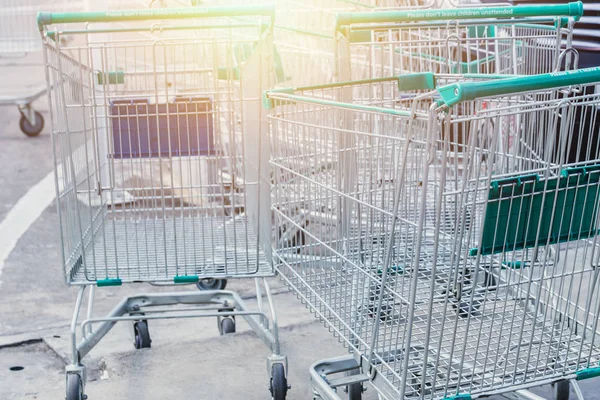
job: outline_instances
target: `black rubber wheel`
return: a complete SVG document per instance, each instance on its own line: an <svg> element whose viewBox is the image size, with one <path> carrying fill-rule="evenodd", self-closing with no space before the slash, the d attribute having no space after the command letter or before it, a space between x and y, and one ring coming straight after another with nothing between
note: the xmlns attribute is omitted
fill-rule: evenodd
<svg viewBox="0 0 600 400"><path fill-rule="evenodd" d="M283 364L277 363L272 366L272 372L270 384L270 389L271 395L274 400L285 400L288 388L287 381Z"/></svg>
<svg viewBox="0 0 600 400"><path fill-rule="evenodd" d="M151 340L148 325L146 321L138 321L134 323L134 331L135 337L134 344L136 349L149 348L151 347Z"/></svg>
<svg viewBox="0 0 600 400"><path fill-rule="evenodd" d="M349 384L347 388L348 394L348 399L351 400L361 400L362 398L363 388L363 384L361 383L352 383L354 384ZM360 369L355 369L353 370L348 372L348 375L356 375L360 373Z"/></svg>
<svg viewBox="0 0 600 400"><path fill-rule="evenodd" d="M19 123L21 131L28 137L35 137L39 135L42 131L44 127L45 122L43 116L39 112L35 111L34 113L35 119L35 123L32 125L24 115L22 115Z"/></svg>
<svg viewBox="0 0 600 400"><path fill-rule="evenodd" d="M235 324L235 320L234 322L233 318L226 317L221 320L221 335L229 334L231 333L235 333L236 329Z"/></svg>
<svg viewBox="0 0 600 400"><path fill-rule="evenodd" d="M556 400L568 400L570 395L570 383L568 380L564 380L555 383L551 386L553 386L553 399Z"/></svg>
<svg viewBox="0 0 600 400"><path fill-rule="evenodd" d="M203 279L197 282L197 286L199 290L203 291L214 290L224 290L227 284L227 280L225 279L220 279L206 278L208 279Z"/></svg>
<svg viewBox="0 0 600 400"><path fill-rule="evenodd" d="M66 400L83 400L86 398L83 393L83 386L82 381L79 375L74 373L68 373L66 377Z"/></svg>

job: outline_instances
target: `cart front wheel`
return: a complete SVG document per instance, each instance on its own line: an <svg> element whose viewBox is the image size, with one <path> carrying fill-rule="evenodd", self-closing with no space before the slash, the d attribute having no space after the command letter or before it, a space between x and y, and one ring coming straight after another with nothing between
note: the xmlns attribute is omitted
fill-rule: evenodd
<svg viewBox="0 0 600 400"><path fill-rule="evenodd" d="M136 349L149 348L151 347L151 340L148 325L146 321L138 321L134 323L134 329L135 339L134 344Z"/></svg>
<svg viewBox="0 0 600 400"><path fill-rule="evenodd" d="M570 383L568 380L564 380L555 383L551 386L553 386L553 399L556 400L568 400L570 395Z"/></svg>
<svg viewBox="0 0 600 400"><path fill-rule="evenodd" d="M88 397L83 394L83 386L81 378L78 374L72 373L68 373L66 377L66 400L84 400Z"/></svg>
<svg viewBox="0 0 600 400"><path fill-rule="evenodd" d="M272 366L272 372L270 386L270 390L273 400L285 400L287 392L289 388L287 381L283 364L277 363Z"/></svg>
<svg viewBox="0 0 600 400"><path fill-rule="evenodd" d="M221 335L227 335L225 334L235 333L236 329L235 325L235 321L231 318L227 317L228 318L223 318L221 321Z"/></svg>
<svg viewBox="0 0 600 400"><path fill-rule="evenodd" d="M197 282L197 286L199 290L203 291L216 290L224 290L227 284L227 280L226 279L222 279L206 278L208 279L203 279Z"/></svg>
<svg viewBox="0 0 600 400"><path fill-rule="evenodd" d="M31 124L29 120L23 115L21 115L20 123L20 129L26 136L30 137L34 137L39 135L42 131L44 127L44 118L39 112L35 111L34 116L35 119L34 124Z"/></svg>

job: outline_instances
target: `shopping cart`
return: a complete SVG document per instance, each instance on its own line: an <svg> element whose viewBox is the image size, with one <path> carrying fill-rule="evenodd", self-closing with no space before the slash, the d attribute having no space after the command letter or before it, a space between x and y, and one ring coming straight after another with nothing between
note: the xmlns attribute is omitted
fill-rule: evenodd
<svg viewBox="0 0 600 400"><path fill-rule="evenodd" d="M364 383L369 381L383 399L467 399L511 392L521 397L538 398L525 389L552 382L560 399L569 396L569 381L580 395L576 381L600 375L600 341L598 323L600 312L599 273L600 141L598 136L600 96L594 89L600 80L600 68L499 79L484 75L454 76L426 73L266 92L263 105L270 110L271 165L274 185L272 207L278 229L273 257L278 272L298 297L350 351L353 356L317 362L310 369L315 396L337 399L336 390L347 386L351 399L361 399ZM589 149L568 162L572 149ZM467 132L466 138L458 138L456 132Z"/></svg>
<svg viewBox="0 0 600 400"><path fill-rule="evenodd" d="M287 358L280 354L277 320L267 279L275 273L271 260L271 223L268 174L268 140L262 140L261 92L269 87L272 74L272 6L120 10L78 13L39 13L38 22L43 37L48 86L55 88L51 96L53 150L56 163L57 201L65 278L67 283L79 287L71 329L73 356L66 375L67 400L83 398L86 373L81 361L118 321L132 321L136 348L150 347L149 320L169 318L216 317L221 335L235 331L235 317L242 317L272 352L268 359L271 395L277 400L287 397ZM256 278L258 311L250 311L237 293L223 290L142 294L125 298L105 317L92 317L95 288L131 283L194 283L206 279L244 278ZM85 290L90 286L87 317L81 324L81 340L77 342L77 328ZM252 49L252 54L239 61L243 49ZM263 304L263 285L271 315ZM67 46L61 38L71 37ZM56 24L66 24L58 30Z"/></svg>
<svg viewBox="0 0 600 400"><path fill-rule="evenodd" d="M50 7L55 10L59 9L63 5L60 1L50 2L46 0L0 0L0 61L4 70L11 72L7 68L15 69L20 65L26 68L39 65L40 72L43 67L39 61L29 57L25 62L21 61L27 56L41 51L41 43L38 30L35 23L35 16L38 10L45 7ZM21 82L18 87L10 85L10 76L5 73L2 93L0 97L0 106L9 105L17 105L21 116L19 124L22 132L26 135L31 137L39 135L44 128L44 117L32 107L32 103L45 94L47 86L42 82L37 86L28 86L24 88Z"/></svg>
<svg viewBox="0 0 600 400"><path fill-rule="evenodd" d="M429 72L463 74L475 73L528 75L555 71L562 47L571 48L573 24L583 15L583 4L579 2L558 5L487 7L451 9L404 10L355 13L338 13L337 18L336 34L338 61L338 81L342 81L391 76L409 72Z"/></svg>

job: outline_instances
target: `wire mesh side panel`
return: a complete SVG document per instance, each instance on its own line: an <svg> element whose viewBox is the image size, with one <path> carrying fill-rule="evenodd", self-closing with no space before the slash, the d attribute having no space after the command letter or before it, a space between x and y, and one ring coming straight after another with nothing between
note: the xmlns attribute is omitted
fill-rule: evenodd
<svg viewBox="0 0 600 400"><path fill-rule="evenodd" d="M404 201L400 214L411 215L413 206L418 203L424 158L419 156L424 149L427 121L410 119L410 113L400 115L357 112L339 107L300 102L290 105L284 100L278 105L275 99L275 112L271 118L272 167L275 184L273 203L275 222L278 227L276 257L278 271L305 304L312 308L319 318L325 321L342 342L361 354L367 354L372 345L374 328L377 324L376 305L380 296L385 244L390 238L394 192L393 188L402 168L409 190L402 194ZM399 286L386 293L386 315L395 322L384 333L386 339L375 345L379 349L389 345L388 341L397 340L405 320L407 304L405 300L407 286ZM414 243L418 236L416 224L407 218L400 222L396 251L392 258L398 275L407 271L414 256ZM358 97L360 93L373 93L375 88L365 85L361 87L315 90L305 94L327 100ZM383 377L393 384L399 377L392 360L398 355L395 350L391 353L377 353L375 361ZM394 83L389 83L379 88L380 103L389 102ZM404 166L397 163L399 152L412 160ZM413 245L401 246L400 240ZM372 98L364 102L374 104ZM401 351L397 344L392 346Z"/></svg>
<svg viewBox="0 0 600 400"><path fill-rule="evenodd" d="M352 71L340 79L342 80L392 76L409 72L429 72L459 74L470 73L503 74L537 74L555 71L561 52L561 43L569 43L571 33L569 29L557 29L534 20L517 23L489 19L491 20L448 22L425 22L416 20L412 23L397 24L390 26L390 24L369 24L350 27L346 34L338 36L338 51L348 56L340 58L338 68L342 74L348 67Z"/></svg>
<svg viewBox="0 0 600 400"><path fill-rule="evenodd" d="M259 244L258 226L253 221L257 208L247 168L259 164L260 153L246 150L260 131L259 115L245 115L245 111L259 106L263 72L261 60L270 58L259 24L233 24L227 20L211 19L211 27L164 32L158 37L148 29L135 33L90 34L87 43L63 47L48 38L46 45L51 81L57 89L53 92L54 145L59 171L59 206L67 280L74 284L109 279L125 281L168 281L180 276L215 277L238 277L273 274L272 268ZM246 74L256 83L252 91L243 88L253 84L244 81ZM245 67L238 61L248 49L254 53L244 56Z"/></svg>
<svg viewBox="0 0 600 400"><path fill-rule="evenodd" d="M379 370L374 383L392 398L443 398L459 393L482 394L547 383L597 364L600 357L597 326L600 304L597 285L600 157L596 139L586 132L597 128L598 96L587 90L566 94L559 90L479 100L455 106L446 113L435 112L435 97L425 96L402 102L394 84L379 83L304 92L305 100L288 100L285 94L274 95L275 108L271 119L272 163L275 184L273 207L279 229L277 235L276 268L302 301L346 344ZM337 103L319 101L354 99L353 109ZM355 108L366 104L384 106L381 110ZM573 102L566 107L564 97Z"/></svg>

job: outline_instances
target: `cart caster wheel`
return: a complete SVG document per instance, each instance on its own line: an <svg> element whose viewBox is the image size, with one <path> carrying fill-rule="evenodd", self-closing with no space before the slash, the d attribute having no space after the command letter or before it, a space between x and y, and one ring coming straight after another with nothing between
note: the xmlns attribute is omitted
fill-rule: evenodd
<svg viewBox="0 0 600 400"><path fill-rule="evenodd" d="M136 349L149 348L151 347L151 340L148 325L146 321L138 321L134 323L134 329L135 339L134 344Z"/></svg>
<svg viewBox="0 0 600 400"><path fill-rule="evenodd" d="M221 320L221 335L224 335L237 332L236 331L235 322L232 318L226 317Z"/></svg>
<svg viewBox="0 0 600 400"><path fill-rule="evenodd" d="M83 400L87 399L87 396L83 394L83 384L81 378L78 374L72 373L68 373L66 377L66 400Z"/></svg>
<svg viewBox="0 0 600 400"><path fill-rule="evenodd" d="M222 279L206 278L208 279L203 279L197 282L197 286L199 290L203 291L214 290L224 290L227 284L227 280L226 279Z"/></svg>
<svg viewBox="0 0 600 400"><path fill-rule="evenodd" d="M42 131L44 127L45 122L43 116L39 112L35 111L34 113L35 119L35 123L32 125L24 115L22 115L19 123L21 131L28 137L35 137L39 135Z"/></svg>
<svg viewBox="0 0 600 400"><path fill-rule="evenodd" d="M352 383L354 384L349 384L347 388L348 395L348 399L351 400L361 400L362 398L363 388L363 384L361 383ZM350 375L356 375L360 373L360 369L354 369L347 374Z"/></svg>
<svg viewBox="0 0 600 400"><path fill-rule="evenodd" d="M552 386L553 386L553 400L568 400L570 395L570 383L568 380L565 380L554 383Z"/></svg>
<svg viewBox="0 0 600 400"><path fill-rule="evenodd" d="M287 381L283 364L277 363L279 364L273 364L272 368L272 372L270 384L270 389L271 395L274 400L285 400L287 392L287 390L291 388L287 383Z"/></svg>

